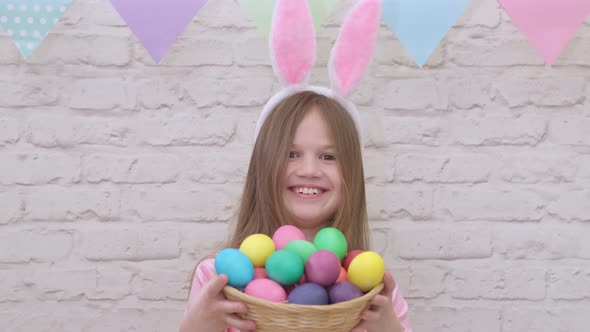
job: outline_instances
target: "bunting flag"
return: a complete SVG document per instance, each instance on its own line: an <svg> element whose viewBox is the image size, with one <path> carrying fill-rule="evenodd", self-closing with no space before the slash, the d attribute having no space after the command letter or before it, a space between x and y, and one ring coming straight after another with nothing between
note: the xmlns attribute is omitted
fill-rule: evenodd
<svg viewBox="0 0 590 332"><path fill-rule="evenodd" d="M523 33L527 38L531 44L548 64L553 64L576 31L590 12L590 0L497 0L511 18L514 23Z"/></svg>
<svg viewBox="0 0 590 332"><path fill-rule="evenodd" d="M258 27L265 37L268 37L272 20L276 0L238 0L241 7ZM337 4L341 0L308 0L316 30L316 32L332 12Z"/></svg>
<svg viewBox="0 0 590 332"><path fill-rule="evenodd" d="M434 50L469 4L470 0L383 0L382 17L384 21L419 67L426 63ZM496 0L510 17L514 24L526 37L547 64L553 64L581 24L590 14L590 0ZM145 48L155 62L159 63L182 32L207 2L206 0L105 0L109 1ZM24 58L28 58L42 43L50 31L71 6L72 0L0 0L0 29L10 37ZM237 0L237 2L264 34L268 37L274 9L277 0ZM315 27L319 29L341 0L308 0Z"/></svg>
<svg viewBox="0 0 590 332"><path fill-rule="evenodd" d="M471 0L452 0L448 1L434 0L383 0L383 4L382 17L386 24L394 33L406 50L421 68L425 64L432 53L454 23L461 15Z"/></svg>
<svg viewBox="0 0 590 332"><path fill-rule="evenodd" d="M49 32L64 14L71 5L71 0L0 0L0 27L9 35L24 58L28 58L41 44Z"/></svg>
<svg viewBox="0 0 590 332"><path fill-rule="evenodd" d="M208 0L110 0L113 6L149 53L155 62L159 63L169 49L175 42L178 37Z"/></svg>

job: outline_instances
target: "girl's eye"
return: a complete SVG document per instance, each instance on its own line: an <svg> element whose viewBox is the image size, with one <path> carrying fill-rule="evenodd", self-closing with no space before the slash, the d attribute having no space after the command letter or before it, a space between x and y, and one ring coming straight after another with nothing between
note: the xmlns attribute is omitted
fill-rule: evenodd
<svg viewBox="0 0 590 332"><path fill-rule="evenodd" d="M292 151L290 152L289 153L289 158L298 158L299 156L300 155L296 152Z"/></svg>
<svg viewBox="0 0 590 332"><path fill-rule="evenodd" d="M336 157L334 155L328 154L323 154L321 157L323 160L330 161L336 160Z"/></svg>

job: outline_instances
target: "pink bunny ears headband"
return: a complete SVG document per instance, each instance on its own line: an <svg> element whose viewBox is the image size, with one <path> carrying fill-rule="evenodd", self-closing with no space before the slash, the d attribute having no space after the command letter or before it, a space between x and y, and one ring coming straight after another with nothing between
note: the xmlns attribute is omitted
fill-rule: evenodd
<svg viewBox="0 0 590 332"><path fill-rule="evenodd" d="M271 58L274 71L283 85L283 89L271 98L264 107L256 126L256 137L266 118L276 105L288 96L301 91L311 91L327 96L336 100L347 110L353 119L360 137L361 130L359 115L354 105L345 99L357 85L363 76L370 62L375 44L381 15L381 0L360 0L348 15L343 24L335 44L332 49L329 62L330 88L306 85L306 81L315 62L316 50L316 39L310 10L308 6L308 0L277 0L273 20L270 42Z"/></svg>

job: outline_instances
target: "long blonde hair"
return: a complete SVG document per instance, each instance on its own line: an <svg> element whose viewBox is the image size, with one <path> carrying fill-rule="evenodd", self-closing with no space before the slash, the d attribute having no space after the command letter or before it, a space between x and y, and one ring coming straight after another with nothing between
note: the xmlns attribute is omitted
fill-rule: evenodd
<svg viewBox="0 0 590 332"><path fill-rule="evenodd" d="M225 247L239 248L242 241L251 234L262 233L270 236L281 226L289 223L289 216L283 203L284 174L288 157L297 127L310 110L317 109L327 124L336 148L337 159L342 177L342 202L331 222L331 226L340 230L346 237L349 250L355 249L370 250L364 176L360 140L354 121L347 111L335 100L323 95L310 91L302 91L285 98L269 114L260 130L252 152L240 205L235 222Z"/></svg>

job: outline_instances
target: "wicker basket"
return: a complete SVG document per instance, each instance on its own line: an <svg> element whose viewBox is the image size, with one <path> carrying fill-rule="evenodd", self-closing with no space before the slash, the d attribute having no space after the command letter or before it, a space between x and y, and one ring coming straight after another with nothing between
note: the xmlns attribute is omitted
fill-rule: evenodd
<svg viewBox="0 0 590 332"><path fill-rule="evenodd" d="M360 314L368 305L370 300L384 288L382 283L361 297L349 301L328 305L301 305L282 303L275 303L250 296L230 286L224 287L224 294L228 299L245 303L249 308L248 313L241 318L256 321L256 332L348 332L360 322Z"/></svg>

